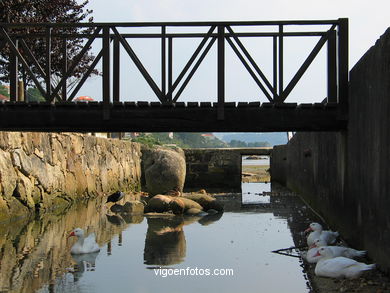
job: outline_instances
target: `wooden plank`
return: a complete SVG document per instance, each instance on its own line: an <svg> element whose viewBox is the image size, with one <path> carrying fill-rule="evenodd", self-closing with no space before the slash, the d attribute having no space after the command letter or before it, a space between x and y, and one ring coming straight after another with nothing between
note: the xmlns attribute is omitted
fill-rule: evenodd
<svg viewBox="0 0 390 293"><path fill-rule="evenodd" d="M10 100L13 101L17 101L18 99L18 82L19 78L18 76L19 72L18 67L18 55L11 51L10 56L9 70L10 76ZM18 41L19 40L16 39L12 40L16 49L18 49Z"/></svg>
<svg viewBox="0 0 390 293"><path fill-rule="evenodd" d="M218 31L217 54L217 96L218 100L217 115L217 120L224 120L225 116L224 112L225 94L225 26L218 26Z"/></svg>
<svg viewBox="0 0 390 293"><path fill-rule="evenodd" d="M137 101L137 106L140 107L144 107L145 108L146 107L150 107L150 103L146 101L139 101L138 103Z"/></svg>
<svg viewBox="0 0 390 293"><path fill-rule="evenodd" d="M118 39L119 38L114 38L113 45L113 101L119 101L120 99L120 43Z"/></svg>
<svg viewBox="0 0 390 293"><path fill-rule="evenodd" d="M200 107L203 108L211 108L212 107L212 103L210 102L200 102Z"/></svg>
<svg viewBox="0 0 390 293"><path fill-rule="evenodd" d="M190 108L194 108L199 107L199 103L197 102L187 102L187 107Z"/></svg>
<svg viewBox="0 0 390 293"><path fill-rule="evenodd" d="M46 27L46 40L45 45L46 53L45 57L46 63L46 81L45 79L46 85L46 97L45 97L47 101L51 101L51 93L52 89L51 84L51 73L52 75L51 69L52 71L51 64L51 50L52 52L51 36L52 28L50 27Z"/></svg>
<svg viewBox="0 0 390 293"><path fill-rule="evenodd" d="M349 26L347 18L339 19L338 44L338 59L339 63L338 70L339 85L338 90L338 96L340 107L340 116L345 118L348 114L348 100L349 96L348 92L349 72L349 58L348 54L349 50L349 46L348 41L349 37L348 26Z"/></svg>
<svg viewBox="0 0 390 293"><path fill-rule="evenodd" d="M280 110L280 108L289 109L295 109L297 107L297 103L283 103L279 104L275 104L275 108L279 108Z"/></svg>
<svg viewBox="0 0 390 293"><path fill-rule="evenodd" d="M103 109L103 119L106 120L110 119L110 111L109 104L111 99L110 94L110 35L109 37L110 32L110 28L108 27L104 27L103 30L103 34L104 36L102 45L103 55L102 53L103 63L103 71L102 69L103 79L102 87L103 101L104 106Z"/></svg>
<svg viewBox="0 0 390 293"><path fill-rule="evenodd" d="M327 101L332 103L337 102L337 80L336 47L336 31L332 30L329 35L327 47Z"/></svg>
<svg viewBox="0 0 390 293"><path fill-rule="evenodd" d="M158 102L150 102L150 106L155 108L159 108L162 107L162 103Z"/></svg>
<svg viewBox="0 0 390 293"><path fill-rule="evenodd" d="M174 104L176 108L182 108L186 107L186 106L185 102L175 102Z"/></svg>
<svg viewBox="0 0 390 293"><path fill-rule="evenodd" d="M261 105L261 103L259 102L249 102L249 106L252 107L260 107Z"/></svg>
<svg viewBox="0 0 390 293"><path fill-rule="evenodd" d="M297 108L300 109L308 109L313 108L313 104L311 103L303 103L299 104Z"/></svg>
<svg viewBox="0 0 390 293"><path fill-rule="evenodd" d="M248 107L249 105L249 103L247 102L238 102L237 107L239 108Z"/></svg>
<svg viewBox="0 0 390 293"><path fill-rule="evenodd" d="M265 102L261 104L261 108L273 108L274 106L274 104L272 103Z"/></svg>
<svg viewBox="0 0 390 293"><path fill-rule="evenodd" d="M101 114L104 103L100 102L94 107L81 108L75 103L58 103L54 106L48 103L32 107L25 103L7 102L0 116L0 131L51 131L110 132L136 131L149 132L160 131L165 132L169 131L222 132L230 131L239 132L286 131L337 131L345 129L347 121L338 119L338 108L299 108L295 109L283 108L254 108L250 107L242 108L225 108L226 115L223 121L217 120L216 114L217 108L187 107L183 108L145 107L127 107L121 108L111 107L111 120L104 120Z"/></svg>
<svg viewBox="0 0 390 293"><path fill-rule="evenodd" d="M137 107L137 106L136 102L131 102L133 101L129 102L124 102L124 106L127 107Z"/></svg>

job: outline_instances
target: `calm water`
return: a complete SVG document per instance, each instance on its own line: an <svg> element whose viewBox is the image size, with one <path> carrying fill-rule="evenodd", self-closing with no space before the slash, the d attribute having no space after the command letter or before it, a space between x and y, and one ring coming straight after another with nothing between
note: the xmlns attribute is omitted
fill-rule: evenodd
<svg viewBox="0 0 390 293"><path fill-rule="evenodd" d="M264 192L270 185L243 183L243 196L239 195L221 197L225 202L226 210L224 214L202 217L133 217L109 214L101 202L92 201L69 210L64 216L47 216L39 220L19 224L20 228L0 227L0 292L7 292L189 292L260 292L275 293L286 292L297 293L308 292L307 281L298 258L271 253L272 250L298 245L301 237L298 232L303 230L309 220L306 214L307 209L297 197L273 191L268 193L268 200L262 201L263 195L256 195ZM101 251L97 254L72 257L69 252L74 240L66 241L66 236L72 228L78 226L87 228L89 232L96 232ZM183 269L193 273L195 269L227 269L233 270L233 276L157 276L154 269L159 267L170 269ZM252 200L242 203L246 191L260 198L261 203L254 205Z"/></svg>

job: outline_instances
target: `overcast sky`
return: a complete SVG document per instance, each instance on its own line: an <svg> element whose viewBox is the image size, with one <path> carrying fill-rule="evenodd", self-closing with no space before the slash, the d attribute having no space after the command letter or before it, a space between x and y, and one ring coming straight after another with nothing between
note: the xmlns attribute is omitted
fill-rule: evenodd
<svg viewBox="0 0 390 293"><path fill-rule="evenodd" d="M373 0L369 1L349 0L308 1L304 0L273 0L267 1L251 0L113 0L90 0L89 8L93 10L94 22L189 21L223 21L234 20L241 21L254 20L258 21L269 20L334 19L345 17L349 18L350 24L350 69L385 31L390 23L388 15L390 8L390 0ZM237 96L244 100L248 99L266 101L260 95L258 88L247 74L238 61L234 60L227 68L226 76L227 82L227 97L232 100ZM313 64L313 69L304 76L302 84L292 93L293 101L304 102L310 102L311 98L317 95L319 99L324 98L326 81L324 60ZM210 56L195 76L191 86L183 94L183 101L191 100L194 96L201 97L205 96L216 97L216 92L214 88L215 76L215 52L211 51ZM131 100L134 95L144 100L156 100L146 84L122 53L122 78L121 83L122 99ZM142 44L134 42L134 48L155 79L159 84L159 59L160 49L157 43ZM303 60L315 44L316 40L300 42L308 48L300 48L298 44L292 43L290 47L293 53L285 52L286 84L300 64L298 61ZM271 55L266 55L271 50L265 47L266 43L248 43L248 49L264 68L268 78L272 80L272 74L269 68ZM173 57L179 60L174 64L177 72L194 49L195 43L177 44L176 55ZM80 93L93 96L100 101L100 81L98 77L87 83ZM227 58L234 56L227 52ZM286 43L286 51L290 48Z"/></svg>

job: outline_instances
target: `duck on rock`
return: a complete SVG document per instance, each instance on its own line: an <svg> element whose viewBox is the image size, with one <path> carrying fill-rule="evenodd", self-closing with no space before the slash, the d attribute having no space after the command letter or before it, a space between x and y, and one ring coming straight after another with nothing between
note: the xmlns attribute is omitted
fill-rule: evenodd
<svg viewBox="0 0 390 293"><path fill-rule="evenodd" d="M316 239L320 239L326 243L327 245L331 244L335 244L338 236L340 235L338 234L340 233L331 231L323 230L323 227L318 223L311 223L308 229L305 230L305 232L311 232L307 238L307 244L309 247L313 244Z"/></svg>
<svg viewBox="0 0 390 293"><path fill-rule="evenodd" d="M357 278L365 271L371 270L375 268L375 264L367 264L355 261L349 258L344 257L340 256L339 257L335 257L330 247L321 247L315 256L320 257L315 268L315 273L317 276L335 278L345 278L352 279Z"/></svg>
<svg viewBox="0 0 390 293"><path fill-rule="evenodd" d="M124 196L124 192L118 191L114 193L107 197L107 199L106 203L111 202L115 203L116 202L120 201Z"/></svg>
<svg viewBox="0 0 390 293"><path fill-rule="evenodd" d="M69 234L67 238L74 236L78 238L77 242L72 246L71 250L71 254L81 254L92 253L100 251L100 249L95 239L95 234L93 233L89 234L88 237L84 237L84 233L83 229L79 228L76 228Z"/></svg>

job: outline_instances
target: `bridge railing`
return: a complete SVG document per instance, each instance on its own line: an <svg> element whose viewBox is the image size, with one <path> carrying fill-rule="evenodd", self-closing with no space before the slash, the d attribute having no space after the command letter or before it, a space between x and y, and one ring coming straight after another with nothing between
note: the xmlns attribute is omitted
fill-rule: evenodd
<svg viewBox="0 0 390 293"><path fill-rule="evenodd" d="M0 51L3 56L8 54L1 66L8 66L9 71L10 93L11 101L18 101L18 82L20 69L25 72L48 102L53 103L57 101L72 101L86 81L94 71L98 63L102 60L102 93L105 115L108 120L110 103L120 101L120 49L124 49L160 102L170 104L177 102L182 93L213 46L217 46L217 95L218 119L223 119L225 99L225 51L226 43L230 46L266 98L273 104L280 104L284 102L323 47L327 43L327 103L337 103L343 113L347 113L348 93L348 19L336 20L296 21L205 22L159 23L86 23L82 24L44 23L12 24L0 23ZM288 84L284 86L284 40L289 37L320 37L317 43ZM161 43L161 84L158 85L139 58L128 40L141 39L159 39ZM268 79L260 67L242 42L242 38L271 38L273 42L272 59L272 80ZM175 79L173 73L173 59L174 41L181 38L199 39L200 42L187 62ZM70 93L66 92L68 81L74 74L82 59L97 40L101 40L101 49L90 63L87 70L80 75L78 82ZM76 50L67 45L68 40L85 40L72 60L68 60L69 50ZM52 66L52 57L55 52L58 56L58 50L62 56L62 69L57 73ZM289 26L311 26L314 30L303 30L291 31L285 29ZM34 56L33 46L40 46L44 52L44 56ZM158 28L158 33L139 32L139 28L152 28ZM193 27L204 27L208 32L193 32ZM119 32L123 29L133 28L138 30L134 32ZM173 28L182 28L179 32L168 32ZM53 75L60 77L54 85ZM257 31L253 28L263 28Z"/></svg>

